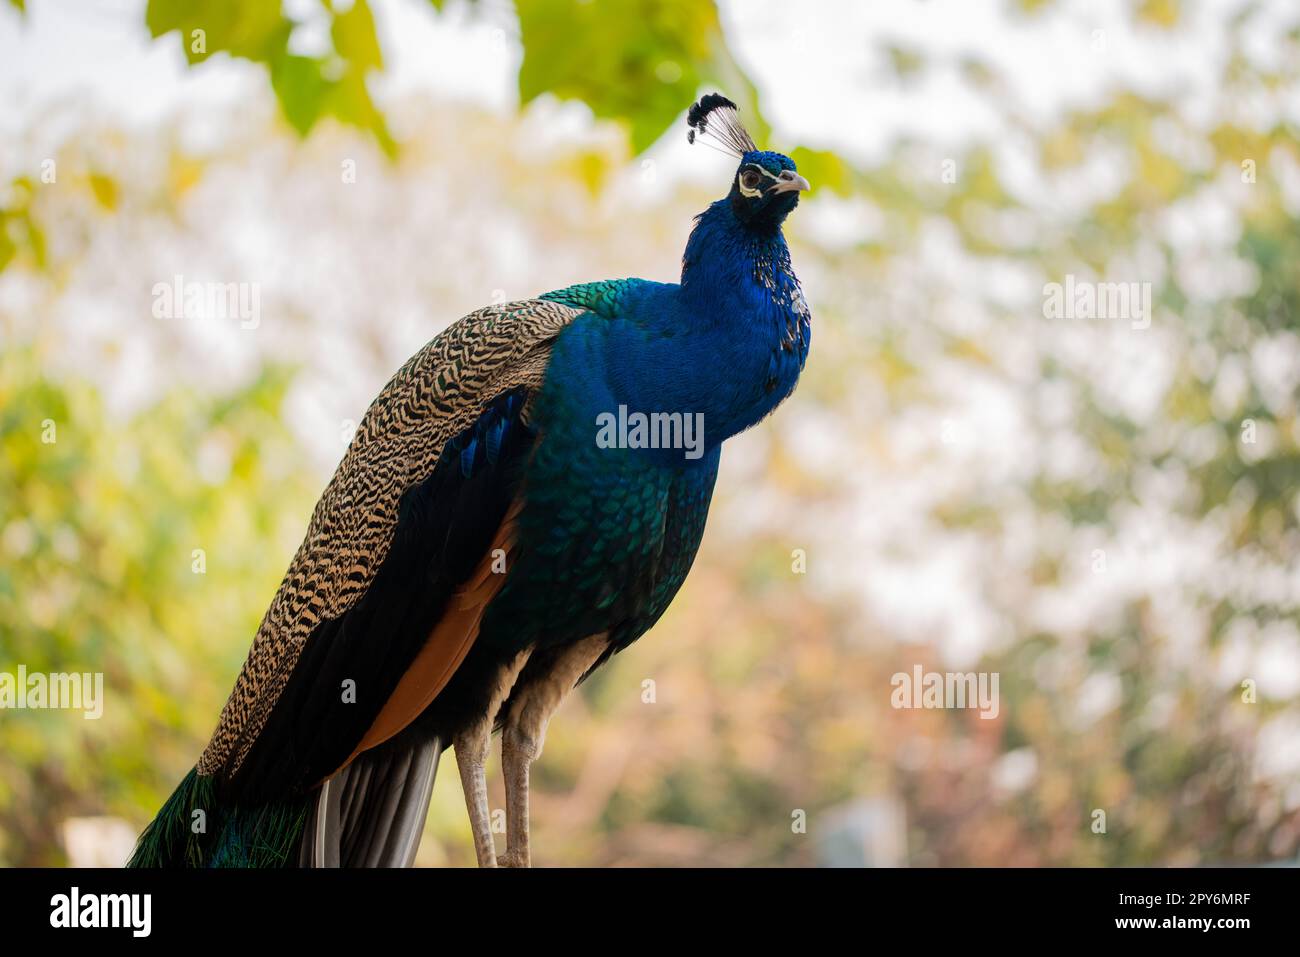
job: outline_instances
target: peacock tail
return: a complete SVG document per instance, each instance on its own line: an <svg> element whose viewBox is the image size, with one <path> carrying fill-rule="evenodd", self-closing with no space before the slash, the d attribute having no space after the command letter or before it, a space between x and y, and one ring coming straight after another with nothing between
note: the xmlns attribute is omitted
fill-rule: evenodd
<svg viewBox="0 0 1300 957"><path fill-rule="evenodd" d="M311 801L307 796L285 801L273 801L251 806L227 805L218 799L213 778L191 769L141 836L127 866L152 868L205 867L277 868L287 866L296 861L297 847L307 820Z"/></svg>

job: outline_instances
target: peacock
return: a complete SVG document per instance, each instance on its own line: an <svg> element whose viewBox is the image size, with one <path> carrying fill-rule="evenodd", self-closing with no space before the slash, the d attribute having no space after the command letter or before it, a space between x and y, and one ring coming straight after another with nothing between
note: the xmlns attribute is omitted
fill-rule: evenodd
<svg viewBox="0 0 1300 957"><path fill-rule="evenodd" d="M739 158L727 195L698 215L685 249L679 285L632 278L591 282L480 309L449 326L406 362L373 401L311 517L308 529L266 614L205 751L139 839L130 866L259 867L411 866L418 846L441 753L453 746L479 866L497 866L484 773L493 732L499 730L506 798L505 866L529 866L529 766L541 755L550 718L573 687L651 628L678 592L700 546L725 440L765 419L794 390L811 346L811 317L781 229L809 184L787 155L757 149L731 100L712 92L689 107L687 137Z"/></svg>

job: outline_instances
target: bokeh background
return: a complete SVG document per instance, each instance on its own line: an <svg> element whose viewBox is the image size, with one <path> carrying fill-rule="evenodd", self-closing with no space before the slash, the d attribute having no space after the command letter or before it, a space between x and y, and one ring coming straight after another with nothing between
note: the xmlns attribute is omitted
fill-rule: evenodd
<svg viewBox="0 0 1300 957"><path fill-rule="evenodd" d="M675 279L692 216L728 188L735 161L685 143L684 108L713 87L738 100L759 143L791 153L815 188L786 227L815 322L812 354L797 394L775 417L729 444L704 546L692 576L663 622L564 705L534 777L534 859L557 865L1106 865L1295 862L1300 841L1300 337L1300 8L1288 0L964 0L868 3L711 0L6 0L0 21L0 670L104 672L103 719L56 711L0 711L0 865L115 862L197 756L356 419L393 370L449 322L480 305L603 277ZM890 676L923 668L1000 674L1000 714L892 709ZM1152 322L1048 318L1043 285L1067 278L1151 283ZM220 317L156 320L151 289L174 278L259 284L258 328ZM439 778L419 863L468 865L474 858L455 774Z"/></svg>

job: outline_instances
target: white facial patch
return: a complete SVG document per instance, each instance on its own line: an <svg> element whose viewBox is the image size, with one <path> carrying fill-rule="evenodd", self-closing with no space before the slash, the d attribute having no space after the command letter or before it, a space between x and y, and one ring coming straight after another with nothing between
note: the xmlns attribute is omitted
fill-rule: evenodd
<svg viewBox="0 0 1300 957"><path fill-rule="evenodd" d="M777 175L760 166L746 166L738 174L737 185L742 195L751 198L760 197L766 188L761 182L757 188L749 189L744 184L744 178L747 172L757 172L774 181L778 179Z"/></svg>

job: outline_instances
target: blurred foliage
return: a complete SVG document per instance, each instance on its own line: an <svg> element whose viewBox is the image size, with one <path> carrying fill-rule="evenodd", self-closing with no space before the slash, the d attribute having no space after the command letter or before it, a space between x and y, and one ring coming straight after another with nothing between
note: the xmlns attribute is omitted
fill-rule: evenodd
<svg viewBox="0 0 1300 957"><path fill-rule="evenodd" d="M283 12L279 3L254 0L149 0L145 21L154 38L174 32L189 63L194 66L221 52L265 65L287 121L305 136L324 115L369 131L390 155L397 150L383 116L374 105L366 82L371 70L383 70L383 61L368 0L355 0L340 12L331 0L322 0L333 50L321 56L307 56L290 52L290 37L299 24Z"/></svg>
<svg viewBox="0 0 1300 957"><path fill-rule="evenodd" d="M29 251L35 266L42 269L45 264L45 245L44 234L33 218L30 207L34 186L30 177L21 176L12 181L9 191L10 200L0 205L0 273L4 270L21 249Z"/></svg>
<svg viewBox="0 0 1300 957"><path fill-rule="evenodd" d="M651 145L697 95L702 86L723 88L741 108L759 140L767 130L758 111L754 88L729 53L714 4L697 0L642 0L616 4L586 2L582 0L519 0L518 9L524 56L519 78L521 100L525 104L544 93L580 99L589 105L597 117L624 120L628 123L633 149L639 153Z"/></svg>
<svg viewBox="0 0 1300 957"><path fill-rule="evenodd" d="M816 344L797 398L728 455L749 463L721 483L705 546L683 593L653 633L584 685L551 729L534 796L535 857L561 864L815 864L820 826L862 796L888 795L906 808L908 861L919 864L1120 865L1291 860L1300 846L1300 780L1268 754L1300 728L1296 697L1268 682L1266 644L1294 663L1300 610L1291 587L1300 547L1300 433L1296 381L1300 248L1294 181L1300 162L1294 125L1253 120L1247 106L1300 87L1296 31L1277 66L1248 56L1244 13L1227 23L1218 112L1195 122L1175 102L1124 88L1046 121L1029 116L994 64L967 57L958 66L1023 145L1028 164L1008 164L1004 143L979 141L958 152L907 139L870 167L817 148L792 153L811 180L874 224L850 244L819 241L808 208L791 220L796 260L816 309ZM524 148L528 116L510 126L419 102L427 133L355 200L337 194L338 156L357 153L352 132L334 130L287 149L276 133L240 122L237 141L205 160L140 133L121 148L148 171L72 146L55 192L25 173L0 200L0 278L39 303L35 318L0 296L0 668L102 670L119 707L97 722L46 711L0 717L0 862L57 863L57 824L71 814L114 812L141 826L197 757L324 479L288 426L289 373L273 365L242 387L176 387L128 417L113 413L94 374L63 361L87 345L76 278L90 276L92 299L134 295L106 285L120 269L93 238L129 251L165 228L209 251L230 242L213 224L224 190L302 185L312 227L342 242L357 274L403 265L378 280L321 264L280 348L337 391L393 350L397 287L437 277L466 301L434 288L419 305L421 329L488 300L510 262L530 260L552 286L603 275L617 244L637 272L652 253L673 264L691 214L712 197L691 192L627 207L626 153L652 143L706 83L750 100L713 5L520 0L520 102L574 96L627 129L627 146L583 143L564 153ZM330 115L395 151L365 80L385 66L368 6L359 0L342 12L326 3L334 52L316 59L288 54L292 22L277 5L149 3L151 32L185 45L201 22L208 45L192 64L221 51L267 65L278 106L300 135ZM883 562L910 560L913 610L933 601L925 561L966 555L960 578L994 637L966 667L1001 675L1000 716L889 708L892 674L950 667L943 630L905 628L872 585ZM1152 276L1156 319L1146 332L1044 319L1037 289L1066 276ZM924 444L967 406L971 384L1012 397L1017 418L1000 446ZM439 777L422 863L472 862L456 776ZM911 88L943 66L922 49L880 41L884 63ZM1179 30L1183 4L1147 1L1130 9L1142 29ZM330 311L348 282L361 285L365 315L350 327ZM1022 278L1032 294L1010 306L991 276ZM158 356L164 332L114 329L115 345L147 340ZM1018 0L1013 16L1052 17L1052 0ZM1102 190L1084 188L1099 159L1118 175ZM829 465L808 443L829 426L835 439ZM1145 405L1125 394L1150 379L1160 386ZM808 575L792 573L791 548L808 549ZM192 548L207 548L207 575L190 572ZM429 255L453 231L459 256ZM932 174L950 157L960 174L948 183ZM809 813L808 834L790 829L792 810ZM308 351L334 335L347 344L333 353ZM1260 681L1258 702L1242 701L1244 679ZM45 420L58 424L58 443L40 443ZM1095 810L1107 811L1107 834L1092 832Z"/></svg>
<svg viewBox="0 0 1300 957"><path fill-rule="evenodd" d="M644 151L674 121L703 85L718 85L742 106L757 136L766 132L753 87L730 53L712 0L640 0L618 4L573 0L519 0L517 7L525 56L519 79L520 100L525 104L545 93L584 100L598 117L626 122L635 152ZM305 25L273 0L148 0L145 21L153 37L175 36L189 64L198 65L221 53L265 65L286 120L304 136L326 115L369 132L390 156L398 151L382 112L375 106L366 81L372 71L383 71L384 61L368 0L319 0L329 24L330 51L314 56L292 52L291 36ZM442 10L445 0L430 0L432 8ZM21 12L24 0L9 0Z"/></svg>
<svg viewBox="0 0 1300 957"><path fill-rule="evenodd" d="M299 535L307 516L287 503L309 501L314 491L299 470L299 450L279 420L288 372L269 369L258 381L226 396L202 396L180 390L126 422L113 421L94 388L79 381L55 381L42 374L43 356L34 347L7 347L0 356L0 666L12 674L17 662L29 663L29 672L103 671L105 705L102 719L85 719L79 711L6 710L0 730L0 861L10 865L50 864L59 861L50 837L59 820L90 811L137 817L138 808L158 801L156 768L192 762L191 749L223 702L225 691L219 684L193 684L193 671L232 674L242 662L243 650L223 637L255 631L264 601L284 574L279 551L255 546ZM195 550L203 550L203 564L196 566Z"/></svg>

